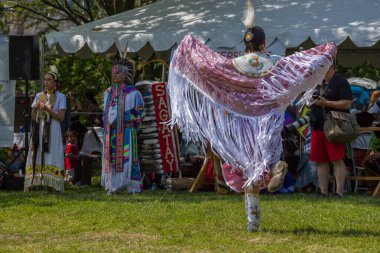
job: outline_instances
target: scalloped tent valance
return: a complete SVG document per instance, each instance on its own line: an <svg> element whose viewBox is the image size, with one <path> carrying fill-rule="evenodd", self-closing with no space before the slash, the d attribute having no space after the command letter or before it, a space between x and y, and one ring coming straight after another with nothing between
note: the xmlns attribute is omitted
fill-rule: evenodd
<svg viewBox="0 0 380 253"><path fill-rule="evenodd" d="M138 53L144 57L148 57L154 52L163 52L167 51L180 42L185 35L190 33L197 37L204 42L211 41L215 47L233 48L240 43L245 30L242 19L245 8L245 0L192 0L162 0L151 4L99 20L72 28L66 31L49 33L46 37L48 47L56 46L63 53L77 53L84 56L93 53L105 53L116 50L122 53ZM348 0L332 1L328 0L308 1L280 0L252 0L255 7L256 20L255 24L263 27L267 35L267 46L276 40L283 44L285 48L299 47L308 38L317 44L333 41L339 45L349 37L356 47L372 47L380 40L380 2L371 0Z"/></svg>

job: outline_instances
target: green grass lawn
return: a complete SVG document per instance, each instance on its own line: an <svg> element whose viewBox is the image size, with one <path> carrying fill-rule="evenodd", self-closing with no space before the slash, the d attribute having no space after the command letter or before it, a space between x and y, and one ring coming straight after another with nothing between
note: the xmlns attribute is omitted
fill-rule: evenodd
<svg viewBox="0 0 380 253"><path fill-rule="evenodd" d="M246 221L242 195L217 195L212 192L202 192L190 194L186 192L147 191L138 195L120 194L107 196L104 191L96 187L67 190L63 194L38 191L28 193L0 191L0 252L221 252L380 252L380 199L373 198L366 194L348 195L342 199L330 198L324 199L313 194L263 195L261 199L262 209L261 231L256 233L246 232Z"/></svg>

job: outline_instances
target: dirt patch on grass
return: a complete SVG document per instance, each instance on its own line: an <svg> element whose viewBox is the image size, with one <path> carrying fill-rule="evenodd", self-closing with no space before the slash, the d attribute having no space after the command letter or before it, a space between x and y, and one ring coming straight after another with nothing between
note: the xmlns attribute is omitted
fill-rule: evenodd
<svg viewBox="0 0 380 253"><path fill-rule="evenodd" d="M262 237L258 236L260 237L249 238L251 239L247 240L248 243L258 245L270 245L282 243L290 240L289 239L289 238L270 237L266 236Z"/></svg>
<svg viewBox="0 0 380 253"><path fill-rule="evenodd" d="M107 241L112 240L129 241L133 240L134 241L156 240L160 240L159 236L145 234L143 233L119 233L114 231L112 231L107 232L89 232L81 233L80 236L82 240L89 241Z"/></svg>

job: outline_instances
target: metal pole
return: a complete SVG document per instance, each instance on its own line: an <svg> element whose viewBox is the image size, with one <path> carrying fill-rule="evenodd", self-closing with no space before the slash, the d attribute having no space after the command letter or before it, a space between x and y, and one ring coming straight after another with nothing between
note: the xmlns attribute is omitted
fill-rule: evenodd
<svg viewBox="0 0 380 253"><path fill-rule="evenodd" d="M25 157L29 156L28 155L29 145L29 135L30 117L30 107L29 88L29 84L27 79L26 81L26 86L25 93L26 98L25 109L24 117L25 121L25 136L24 140L25 144Z"/></svg>
<svg viewBox="0 0 380 253"><path fill-rule="evenodd" d="M166 68L164 60L162 63L162 82L165 82L166 80Z"/></svg>
<svg viewBox="0 0 380 253"><path fill-rule="evenodd" d="M44 42L46 42L45 37L44 35L41 40L41 43L39 43L40 61L40 90L43 90L44 88L43 84L44 72L45 63L44 60Z"/></svg>

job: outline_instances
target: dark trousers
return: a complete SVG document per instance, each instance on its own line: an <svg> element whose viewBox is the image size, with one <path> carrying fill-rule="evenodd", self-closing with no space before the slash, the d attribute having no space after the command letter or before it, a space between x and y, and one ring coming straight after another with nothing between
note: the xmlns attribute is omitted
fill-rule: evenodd
<svg viewBox="0 0 380 253"><path fill-rule="evenodd" d="M91 185L91 181L92 167L91 169L92 158L86 156L82 156L84 157L81 157L81 166L77 167L75 171L75 181L77 182L81 182L81 185Z"/></svg>

